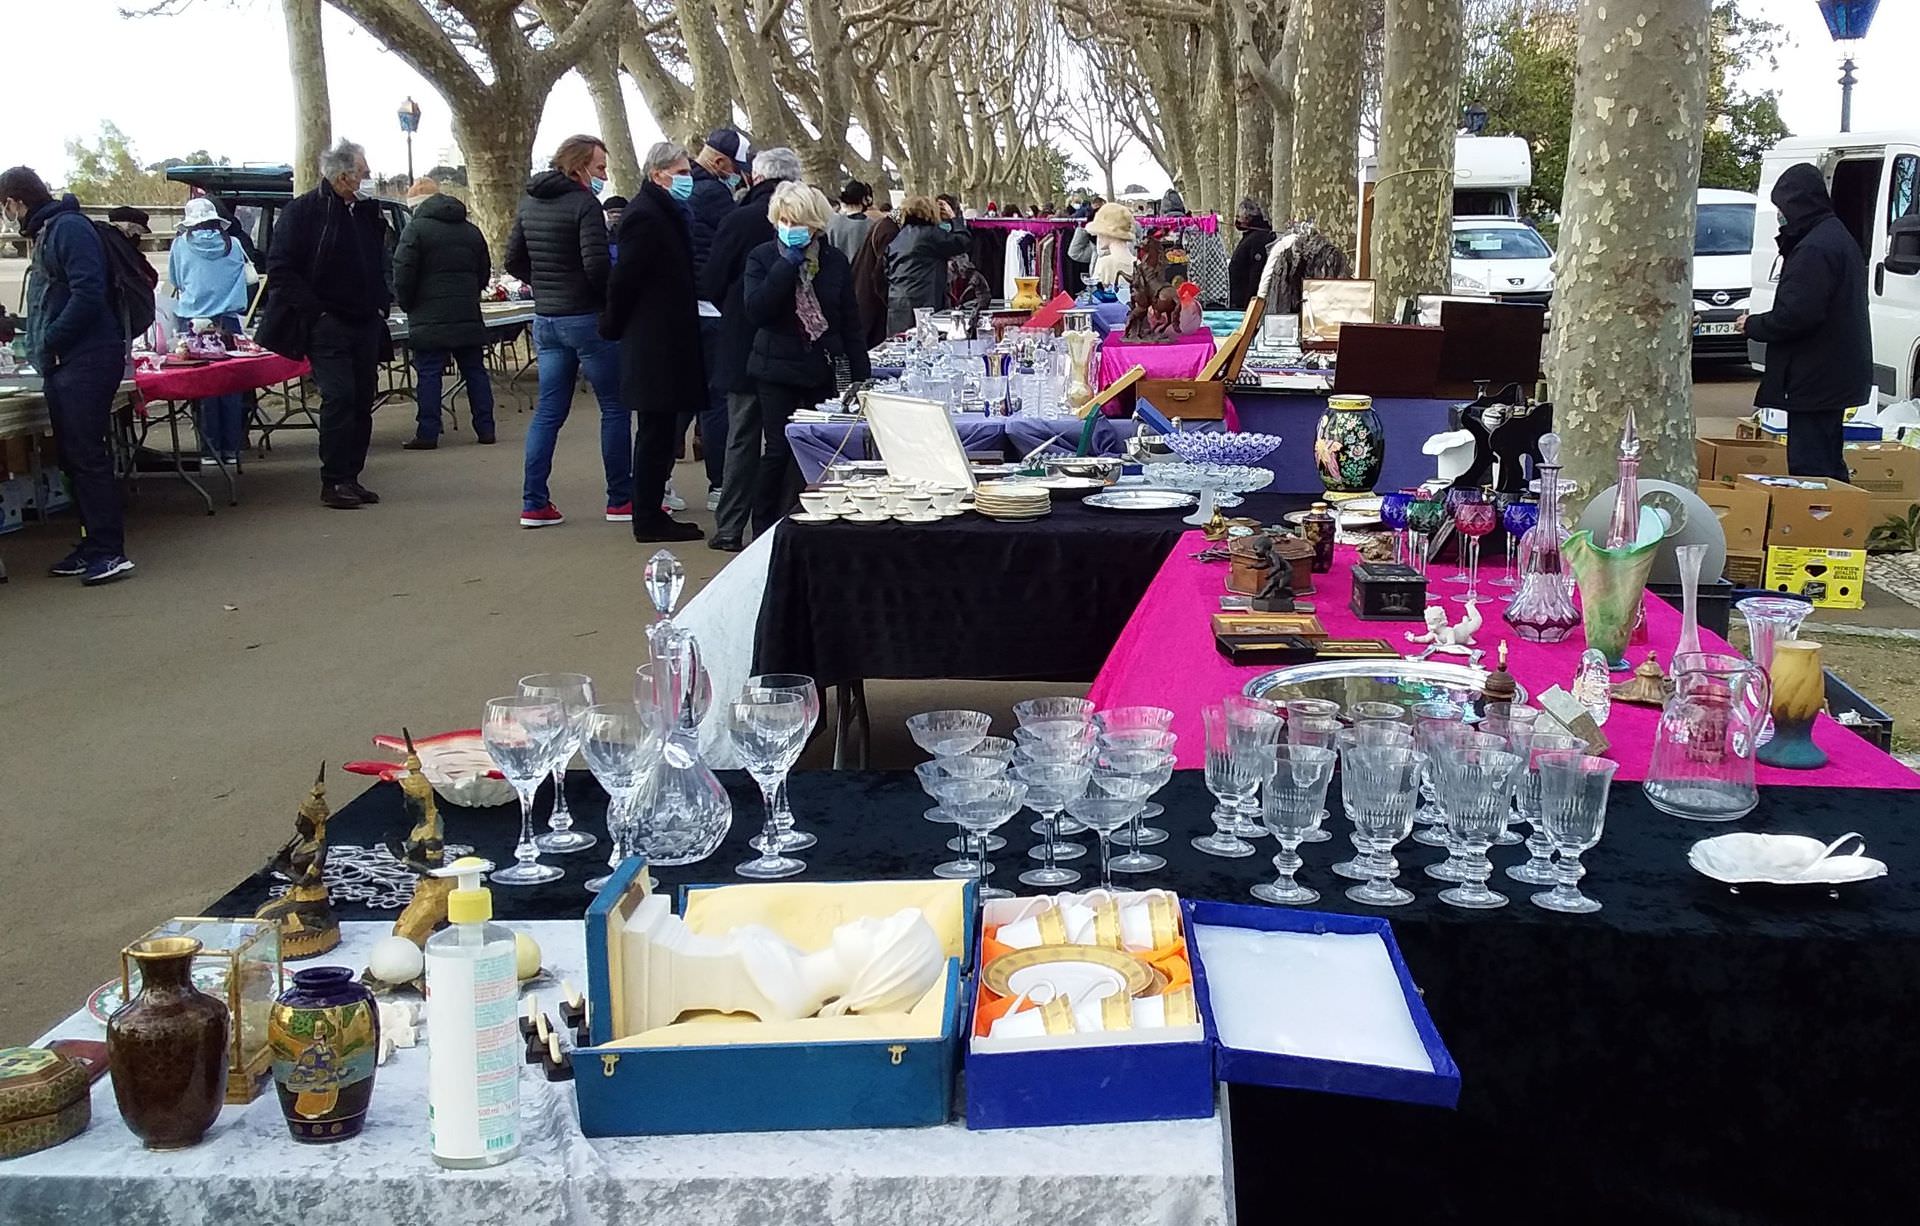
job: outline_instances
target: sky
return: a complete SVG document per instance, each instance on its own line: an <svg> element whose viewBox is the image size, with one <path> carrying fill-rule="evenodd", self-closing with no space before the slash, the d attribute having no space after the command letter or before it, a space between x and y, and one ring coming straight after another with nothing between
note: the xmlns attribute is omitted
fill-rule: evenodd
<svg viewBox="0 0 1920 1226"><path fill-rule="evenodd" d="M115 0L62 0L37 7L28 22L9 21L9 30L34 29L28 53L16 41L2 73L12 122L0 131L0 165L29 163L57 182L66 176L66 141L95 138L102 122L113 122L131 138L139 158L149 163L204 147L237 161L282 162L289 156L292 103L278 0L196 0L183 14L167 17L124 19ZM414 147L418 172L455 154L445 105L426 82L329 6L324 11L335 134L364 143L376 171L390 176L406 169L406 146L394 113L405 98L412 96L424 111ZM1784 120L1798 134L1829 132L1838 129L1838 56L1813 0L1744 0L1743 8L1784 26L1788 37L1778 71L1757 74L1747 87L1780 89ZM1854 131L1916 123L1910 59L1897 49L1920 47L1920 4L1891 0L1881 6L1870 36L1857 49L1859 83L1854 90ZM535 149L544 153L570 132L597 129L592 103L578 76L568 75L550 98ZM1167 178L1137 148L1124 157L1116 177L1159 191ZM633 140L641 151L660 134L636 93L628 93ZM1076 158L1092 170L1091 156Z"/></svg>

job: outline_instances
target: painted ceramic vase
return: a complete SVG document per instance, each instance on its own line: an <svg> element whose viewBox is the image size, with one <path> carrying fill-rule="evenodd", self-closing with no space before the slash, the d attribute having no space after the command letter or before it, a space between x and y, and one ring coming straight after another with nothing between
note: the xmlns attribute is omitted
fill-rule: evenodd
<svg viewBox="0 0 1920 1226"><path fill-rule="evenodd" d="M346 967L328 966L295 971L293 985L280 995L271 1012L268 1036L275 1082L282 1111L295 1140L325 1144L348 1139L360 1133L374 1086L378 1045L378 1014L373 996Z"/></svg>
<svg viewBox="0 0 1920 1226"><path fill-rule="evenodd" d="M189 973L202 942L181 936L139 941L126 952L140 964L141 990L111 1015L107 1024L109 1064L116 1100L125 1123L147 1148L157 1150L185 1148L199 1142L214 1122L224 1101L230 1018L226 1003L193 987Z"/></svg>
<svg viewBox="0 0 1920 1226"><path fill-rule="evenodd" d="M1756 757L1762 764L1789 769L1816 769L1826 765L1829 757L1812 739L1814 720L1825 707L1825 677L1821 666L1820 643L1805 640L1774 643L1771 667L1773 737L1758 749Z"/></svg>
<svg viewBox="0 0 1920 1226"><path fill-rule="evenodd" d="M1379 478L1384 460L1385 442L1384 430L1368 396L1352 395L1330 396L1316 429L1314 447L1316 467L1327 493L1336 497L1354 497L1370 493Z"/></svg>

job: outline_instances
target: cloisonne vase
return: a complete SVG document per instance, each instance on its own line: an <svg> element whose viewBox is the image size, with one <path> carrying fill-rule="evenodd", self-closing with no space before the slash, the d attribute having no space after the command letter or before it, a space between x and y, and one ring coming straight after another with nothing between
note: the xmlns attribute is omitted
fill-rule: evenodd
<svg viewBox="0 0 1920 1226"><path fill-rule="evenodd" d="M370 991L358 982L349 967L327 966L295 971L293 985L280 995L270 1013L269 1038L274 1078L282 1111L295 1140L324 1144L349 1139L361 1132L374 1085L379 1038L377 1007Z"/></svg>
<svg viewBox="0 0 1920 1226"><path fill-rule="evenodd" d="M1382 425L1368 395L1337 395L1329 397L1328 406L1317 424L1314 446L1316 467L1328 495L1337 500L1370 494L1380 475L1384 461L1385 437Z"/></svg>
<svg viewBox="0 0 1920 1226"><path fill-rule="evenodd" d="M157 1150L181 1149L199 1143L215 1120L225 1099L230 1018L226 1003L193 987L190 968L203 943L189 937L164 937L137 942L125 952L140 965L141 990L113 1013L106 1026L109 1063L115 1097L125 1123L146 1148Z"/></svg>

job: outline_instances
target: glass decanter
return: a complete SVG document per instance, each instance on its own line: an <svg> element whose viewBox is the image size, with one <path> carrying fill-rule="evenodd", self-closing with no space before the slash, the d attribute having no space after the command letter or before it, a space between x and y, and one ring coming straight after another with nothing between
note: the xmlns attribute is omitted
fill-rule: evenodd
<svg viewBox="0 0 1920 1226"><path fill-rule="evenodd" d="M636 814L635 844L652 864L667 866L689 864L706 858L718 848L731 827L732 809L729 795L702 758L699 746L699 725L708 703L701 696L710 693L710 683L700 662L698 644L689 632L679 631L667 657L655 656L655 663L666 671L658 690L673 709L666 731L657 795L651 811Z"/></svg>
<svg viewBox="0 0 1920 1226"><path fill-rule="evenodd" d="M1520 542L1520 588L1505 610L1506 619L1519 637L1530 642L1555 643L1565 640L1580 623L1580 614L1573 604L1567 567L1562 550L1565 534L1560 515L1560 438L1551 432L1540 439L1540 507L1537 521Z"/></svg>

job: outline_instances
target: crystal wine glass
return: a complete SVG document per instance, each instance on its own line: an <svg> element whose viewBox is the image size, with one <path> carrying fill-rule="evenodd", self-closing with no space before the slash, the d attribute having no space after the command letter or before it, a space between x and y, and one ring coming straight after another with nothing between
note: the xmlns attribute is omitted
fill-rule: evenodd
<svg viewBox="0 0 1920 1226"><path fill-rule="evenodd" d="M1131 796L1139 800L1130 820L1137 841L1132 842L1130 851L1112 862L1112 870L1130 873L1154 872L1166 867L1164 857L1142 851L1137 838L1143 810L1147 801L1170 781L1173 770L1173 756L1170 751L1158 749L1109 749L1099 755L1095 763L1094 792L1123 798Z"/></svg>
<svg viewBox="0 0 1920 1226"><path fill-rule="evenodd" d="M807 710L806 731L803 743L810 741L818 724L821 710L819 691L813 678L800 674L774 673L751 676L745 686L750 689L783 690L799 693ZM794 830L794 818L790 804L786 780L783 776L777 800L777 822L780 830L778 851L793 851L814 846L818 840L812 833ZM758 850L757 835L748 844Z"/></svg>
<svg viewBox="0 0 1920 1226"><path fill-rule="evenodd" d="M1337 756L1333 750L1310 746L1283 745L1276 747L1276 770L1264 786L1262 814L1264 823L1280 844L1280 853L1273 858L1278 877L1274 882L1254 884L1250 891L1255 899L1280 905L1304 905L1319 901L1319 892L1295 882L1295 874L1303 865L1297 849L1308 833L1318 828L1325 814L1325 799Z"/></svg>
<svg viewBox="0 0 1920 1226"><path fill-rule="evenodd" d="M1425 577L1429 568L1429 542L1446 519L1446 504L1441 496L1422 491L1409 506L1408 514L1409 540L1409 565Z"/></svg>
<svg viewBox="0 0 1920 1226"><path fill-rule="evenodd" d="M608 863L615 870L633 853L635 829L651 806L651 798L644 794L656 784L664 743L659 731L634 704L611 703L592 706L582 716L581 752L591 772L609 796L607 824L612 848ZM586 888L595 894L604 886L611 873L587 881Z"/></svg>
<svg viewBox="0 0 1920 1226"><path fill-rule="evenodd" d="M1475 734L1476 743L1462 748L1449 744L1435 760L1436 780L1451 831L1464 854L1461 882L1438 895L1443 903L1467 909L1488 909L1506 906L1508 899L1486 885L1493 872L1488 851L1506 827L1511 814L1514 774L1525 758L1506 749L1496 736Z"/></svg>
<svg viewBox="0 0 1920 1226"><path fill-rule="evenodd" d="M806 863L779 852L776 799L779 786L801 752L807 728L806 705L802 697L792 692L747 690L729 706L729 725L735 748L746 770L760 787L766 809L759 858L736 867L737 874L754 879L781 879L804 871Z"/></svg>
<svg viewBox="0 0 1920 1226"><path fill-rule="evenodd" d="M1493 530L1497 523L1495 507L1481 495L1469 492L1454 507L1454 524L1466 544L1465 578L1467 592L1453 598L1472 605L1479 602L1478 583L1480 541Z"/></svg>
<svg viewBox="0 0 1920 1226"><path fill-rule="evenodd" d="M1154 732L1142 729L1135 731L1119 731L1101 734L1099 745L1100 752L1131 751L1155 751L1168 755L1170 761L1178 738L1172 732ZM1150 798L1134 816L1128 828L1116 833L1113 840L1116 846L1138 849L1165 842L1170 836L1166 831L1146 824L1166 810Z"/></svg>
<svg viewBox="0 0 1920 1226"><path fill-rule="evenodd" d="M1355 725L1372 722L1409 723L1408 709L1401 704L1383 701L1360 701L1349 705L1345 713L1348 720Z"/></svg>
<svg viewBox="0 0 1920 1226"><path fill-rule="evenodd" d="M1531 829L1524 842L1530 855L1527 861L1507 868L1506 875L1511 879L1525 884L1551 886L1557 883L1553 855L1553 847L1541 820L1540 783L1538 765L1543 754L1556 753L1584 754L1590 746L1586 740L1567 733L1553 732L1535 732L1531 738L1527 765L1517 773L1515 787L1515 807L1517 815Z"/></svg>
<svg viewBox="0 0 1920 1226"><path fill-rule="evenodd" d="M1581 893L1577 885L1584 874L1579 856L1597 843L1602 835L1610 785L1619 764L1607 759L1575 753L1542 753L1537 766L1540 777L1540 800L1542 820L1559 858L1555 870L1558 882L1553 890L1532 895L1531 902L1545 909L1573 913L1587 913L1601 910L1601 903Z"/></svg>
<svg viewBox="0 0 1920 1226"><path fill-rule="evenodd" d="M538 885L563 876L560 868L538 863L539 852L531 830L534 797L540 784L549 776L568 721L564 705L550 699L517 695L489 700L484 709L481 739L488 753L516 793L521 803L521 827L515 849L515 864L492 874L493 883L511 886Z"/></svg>
<svg viewBox="0 0 1920 1226"><path fill-rule="evenodd" d="M1392 884L1397 868L1391 851L1411 830L1425 755L1403 747L1369 747L1356 745L1342 754L1342 801L1364 853L1359 859L1369 873L1367 881L1346 890L1348 900L1372 906L1402 906L1414 900L1412 892Z"/></svg>
<svg viewBox="0 0 1920 1226"><path fill-rule="evenodd" d="M1045 824L1044 841L1029 853L1042 860L1042 866L1022 872L1019 879L1024 884L1046 887L1067 885L1079 880L1079 872L1057 864L1058 842L1055 821L1069 801L1086 793L1092 771L1084 761L1062 762L1015 762L1011 775L1026 786L1026 802Z"/></svg>
<svg viewBox="0 0 1920 1226"><path fill-rule="evenodd" d="M1018 812L1025 802L1027 791L1025 784L1011 777L969 784L973 791L964 799L958 801L952 806L955 823L975 838L983 840ZM980 858L980 870L977 879L977 896L982 900L1011 897L1011 891L989 886L986 880L991 868L984 853Z"/></svg>
<svg viewBox="0 0 1920 1226"><path fill-rule="evenodd" d="M1111 854L1112 834L1132 820L1141 804L1140 800L1123 796L1102 795L1076 797L1068 803L1068 809L1086 827L1094 831L1098 836L1101 856L1101 887L1109 891L1113 889L1112 872L1115 866Z"/></svg>
<svg viewBox="0 0 1920 1226"><path fill-rule="evenodd" d="M1478 732L1499 737L1504 743L1506 749L1523 759L1521 771L1517 773L1514 785L1516 792L1521 778L1525 773L1535 732L1535 723L1530 719L1492 718L1484 718L1476 728ZM1521 836L1509 827L1504 829L1495 841L1497 846L1517 845L1522 842Z"/></svg>
<svg viewBox="0 0 1920 1226"><path fill-rule="evenodd" d="M1505 557L1507 573L1493 581L1496 585L1507 588L1519 588L1519 583L1515 561L1515 545L1538 520L1539 504L1529 499L1521 498L1509 498L1501 508L1501 522L1506 535Z"/></svg>
<svg viewBox="0 0 1920 1226"><path fill-rule="evenodd" d="M535 843L541 852L548 854L567 854L588 849L598 843L595 835L574 829L565 794L566 767L579 748L582 735L580 723L585 711L596 702L592 678L580 673L544 673L521 677L517 689L522 695L549 699L560 703L566 711L567 724L555 746L556 756L552 771L555 797L548 821L549 831L536 837Z"/></svg>
<svg viewBox="0 0 1920 1226"><path fill-rule="evenodd" d="M1305 744L1330 748L1342 756L1350 747L1383 748L1389 747L1413 748L1413 730L1409 725L1379 721L1373 721L1339 729L1323 746L1318 736ZM1350 840L1356 853L1347 860L1331 865L1332 870L1337 876L1357 881L1367 881L1371 874L1364 862L1368 854L1357 829L1350 831ZM1304 841L1321 841L1330 837L1321 826L1315 831L1323 836L1321 840L1309 838Z"/></svg>
<svg viewBox="0 0 1920 1226"><path fill-rule="evenodd" d="M1237 726L1242 723L1241 716L1249 714L1269 715L1282 719L1284 726L1285 708L1278 702L1238 694L1230 694L1221 699L1221 705L1228 709L1229 723ZM1268 831L1261 819L1260 803L1258 797L1250 797L1238 807L1231 833L1244 840L1267 837Z"/></svg>
<svg viewBox="0 0 1920 1226"><path fill-rule="evenodd" d="M1268 713L1210 705L1201 710L1206 742L1205 783L1217 800L1211 816L1216 828L1215 834L1193 838L1192 846L1208 854L1230 858L1252 856L1254 848L1232 832L1240 807L1254 795L1274 765L1273 749L1279 744L1283 725L1280 718Z"/></svg>
<svg viewBox="0 0 1920 1226"><path fill-rule="evenodd" d="M1448 810L1448 794L1441 786L1440 773L1444 765L1456 759L1457 755L1470 750L1493 751L1506 749L1504 739L1464 724L1437 732L1433 737L1429 769L1434 782L1437 810L1441 817L1440 833L1448 856L1439 863L1426 866L1423 872L1433 879L1455 884L1467 881L1472 867L1471 859Z"/></svg>
<svg viewBox="0 0 1920 1226"><path fill-rule="evenodd" d="M912 716L906 722L910 734L918 747L933 757L948 757L966 753L978 746L987 738L992 723L991 716L983 712L964 710L938 710Z"/></svg>
<svg viewBox="0 0 1920 1226"><path fill-rule="evenodd" d="M1416 750L1431 757L1433 738L1439 733L1464 726L1465 709L1463 705L1447 700L1430 700L1415 704L1410 710L1414 723ZM1422 805L1416 815L1416 821L1421 827L1413 836L1415 842L1425 846L1445 846L1447 841L1443 829L1444 820L1438 809L1430 771L1421 783Z"/></svg>
<svg viewBox="0 0 1920 1226"><path fill-rule="evenodd" d="M1382 495L1381 512L1382 521L1394 534L1394 562L1398 564L1408 564L1408 551L1407 532L1409 525L1408 512L1417 492L1410 489L1402 489Z"/></svg>

